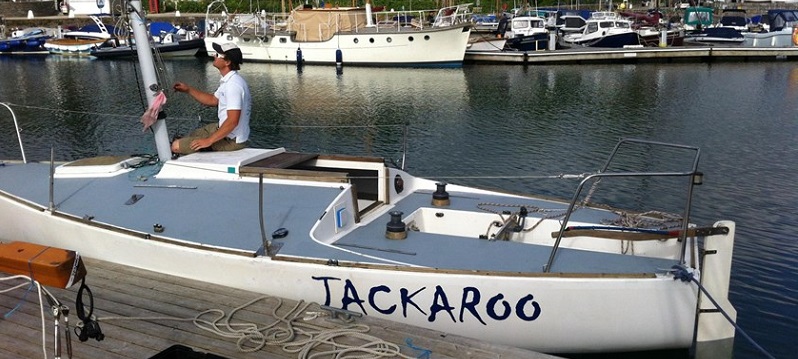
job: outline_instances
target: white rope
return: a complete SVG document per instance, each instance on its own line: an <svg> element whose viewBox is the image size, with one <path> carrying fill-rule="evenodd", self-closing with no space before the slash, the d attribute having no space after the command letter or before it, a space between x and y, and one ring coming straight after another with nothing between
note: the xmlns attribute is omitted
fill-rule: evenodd
<svg viewBox="0 0 798 359"><path fill-rule="evenodd" d="M328 328L308 322L326 314L317 303L299 301L287 312L279 314L283 301L280 297L261 296L233 309L228 313L220 309L209 309L201 312L192 318L162 317L100 317L96 321L131 320L139 320L154 321L158 320L191 321L198 328L224 338L235 339L238 350L242 352L256 352L267 346L280 346L284 352L297 353L299 359L313 359L319 357L330 357L338 359L363 359L393 357L411 359L415 357L402 354L398 345L368 334L370 327L362 324L350 324L342 322L340 327ZM274 301L274 306L271 315L276 319L269 324L259 325L255 323L234 320L234 314L260 301ZM352 341L353 339L363 343L358 345L344 344L340 340Z"/></svg>
<svg viewBox="0 0 798 359"><path fill-rule="evenodd" d="M42 347L43 358L47 359L46 340L46 327L44 307L44 302L41 294L43 294L51 298L54 302L58 302L50 292L37 281L33 280L31 277L23 275L16 275L7 277L0 278L0 281L5 281L21 279L26 281L26 283L22 283L13 287L7 288L1 291L0 293L6 293L26 286L37 285L41 317Z"/></svg>

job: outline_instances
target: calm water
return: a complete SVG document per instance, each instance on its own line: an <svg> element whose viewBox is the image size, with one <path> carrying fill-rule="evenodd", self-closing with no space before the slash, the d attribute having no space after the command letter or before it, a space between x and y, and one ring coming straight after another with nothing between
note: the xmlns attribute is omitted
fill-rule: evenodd
<svg viewBox="0 0 798 359"><path fill-rule="evenodd" d="M259 147L284 146L293 150L378 155L400 161L402 154L402 125L409 124L406 168L414 174L468 184L569 197L576 183L533 178L537 176L592 171L600 166L619 137L631 137L701 146L701 167L706 181L695 193L694 223L709 225L716 219L730 219L738 223L730 297L738 312L738 324L776 358L792 358L798 350L798 246L795 233L798 229L798 143L798 68L795 63L580 65L532 67L512 66L468 66L462 69L373 69L345 68L340 76L331 67L306 67L301 74L288 65L245 64L242 73L251 85L254 101L252 142ZM155 153L151 134L142 132L137 121L144 109L133 63L52 58L27 60L0 58L0 102L11 103L24 129L23 138L29 160L47 160L52 146L58 161L107 154ZM204 121L213 121L216 111L196 105L188 96L168 94L169 134L184 133ZM191 59L165 63L169 76L212 91L218 82L218 73L207 61ZM0 159L21 159L11 120L4 108L0 108ZM616 191L616 200L625 203L653 199L667 204L677 201L657 193L645 196ZM739 334L735 346L735 358L760 358L760 354ZM642 153L644 166L668 162L671 154Z"/></svg>

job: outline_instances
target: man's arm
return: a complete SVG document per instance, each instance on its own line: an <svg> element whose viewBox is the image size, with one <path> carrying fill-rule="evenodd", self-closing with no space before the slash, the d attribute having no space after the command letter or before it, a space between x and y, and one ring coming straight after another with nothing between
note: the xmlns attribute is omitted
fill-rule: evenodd
<svg viewBox="0 0 798 359"><path fill-rule="evenodd" d="M181 82L176 82L173 87L175 91L187 93L198 102L206 106L218 106L218 99L211 93L204 92L190 86L186 84Z"/></svg>

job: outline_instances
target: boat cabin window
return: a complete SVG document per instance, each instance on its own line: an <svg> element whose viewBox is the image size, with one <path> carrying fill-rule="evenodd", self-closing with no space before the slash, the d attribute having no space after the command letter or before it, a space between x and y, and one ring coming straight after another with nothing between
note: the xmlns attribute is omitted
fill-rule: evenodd
<svg viewBox="0 0 798 359"><path fill-rule="evenodd" d="M611 21L604 21L600 22L600 27L603 28L610 28L614 27L615 23Z"/></svg>
<svg viewBox="0 0 798 359"><path fill-rule="evenodd" d="M597 32L598 30L598 23L593 22L588 24L587 23L586 32L586 33L590 33Z"/></svg>

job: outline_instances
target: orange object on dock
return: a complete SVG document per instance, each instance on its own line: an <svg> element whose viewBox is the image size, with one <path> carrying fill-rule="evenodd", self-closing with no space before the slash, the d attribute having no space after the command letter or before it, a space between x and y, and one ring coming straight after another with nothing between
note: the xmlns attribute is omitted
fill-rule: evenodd
<svg viewBox="0 0 798 359"><path fill-rule="evenodd" d="M16 241L8 243L0 243L0 272L16 275L26 275L44 285L53 287L68 288L83 279L87 272L84 264L79 254L75 251L29 243Z"/></svg>

